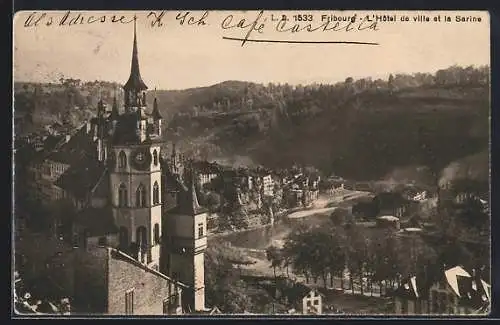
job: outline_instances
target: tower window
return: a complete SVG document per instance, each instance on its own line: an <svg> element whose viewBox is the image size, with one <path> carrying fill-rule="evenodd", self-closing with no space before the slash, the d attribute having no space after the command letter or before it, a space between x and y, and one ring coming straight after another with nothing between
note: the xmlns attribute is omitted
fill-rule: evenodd
<svg viewBox="0 0 500 325"><path fill-rule="evenodd" d="M200 238L204 236L204 227L203 223L199 223L198 226L198 238Z"/></svg>
<svg viewBox="0 0 500 325"><path fill-rule="evenodd" d="M153 204L159 204L160 201L159 196L160 198L159 191L159 186L157 182L155 181L153 188Z"/></svg>
<svg viewBox="0 0 500 325"><path fill-rule="evenodd" d="M157 222L154 226L154 244L159 244L160 240L160 234L159 225Z"/></svg>
<svg viewBox="0 0 500 325"><path fill-rule="evenodd" d="M153 153L153 162L156 167L158 164L158 154L156 150L154 150Z"/></svg>
<svg viewBox="0 0 500 325"><path fill-rule="evenodd" d="M144 187L141 183L137 188L136 193L136 205L139 207L145 207L146 205L146 192Z"/></svg>
<svg viewBox="0 0 500 325"><path fill-rule="evenodd" d="M125 294L125 313L128 314L133 314L134 304L134 289L130 289L132 290L128 290Z"/></svg>
<svg viewBox="0 0 500 325"><path fill-rule="evenodd" d="M118 164L119 168L126 168L127 166L127 160L126 155L122 150L119 154L118 160Z"/></svg>
<svg viewBox="0 0 500 325"><path fill-rule="evenodd" d="M121 184L119 188L119 206L122 207L126 207L127 205L127 197L128 195L126 187L124 184Z"/></svg>

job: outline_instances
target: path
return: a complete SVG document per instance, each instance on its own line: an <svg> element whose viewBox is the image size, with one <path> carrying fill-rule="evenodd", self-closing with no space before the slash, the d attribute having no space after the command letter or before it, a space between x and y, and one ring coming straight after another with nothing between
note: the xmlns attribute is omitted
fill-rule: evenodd
<svg viewBox="0 0 500 325"><path fill-rule="evenodd" d="M294 212L288 215L287 218L292 219L302 218L310 216L316 214L325 214L333 211L338 207L328 207L328 205L334 203L341 204L345 204L352 200L369 195L369 192L352 191L345 190L341 194L332 197L328 197L322 196L313 202L313 208L308 209ZM342 198L347 197L346 200Z"/></svg>
<svg viewBox="0 0 500 325"><path fill-rule="evenodd" d="M257 252L265 254L263 250L262 251L252 250L252 257L250 257L255 263L245 266L241 266L241 269L250 275L263 276L273 278L274 276L273 268L268 260L255 257ZM345 294L361 295L361 290L359 282L359 279L353 279L354 293L350 285L348 275L345 275L343 283L339 277L334 277L333 288L328 277L326 287L329 289L340 289L342 283ZM372 297L381 297L380 292L380 288L377 283L373 283L371 292L366 290L366 283L364 286L363 296ZM289 270L289 277L297 282L306 283L306 278L301 275L294 274L292 270ZM323 279L319 278L316 284L310 278L308 285L315 287L324 287ZM286 269L276 269L276 276L286 276ZM385 293L385 289L383 289L383 293Z"/></svg>

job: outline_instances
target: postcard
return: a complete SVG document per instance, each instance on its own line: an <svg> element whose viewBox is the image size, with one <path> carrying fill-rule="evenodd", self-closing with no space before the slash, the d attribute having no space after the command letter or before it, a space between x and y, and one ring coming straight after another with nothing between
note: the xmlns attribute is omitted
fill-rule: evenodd
<svg viewBox="0 0 500 325"><path fill-rule="evenodd" d="M13 317L94 317L105 315L168 317L234 315L342 316L405 315L488 315L491 303L490 220L490 23L487 11L267 11L179 10L129 11L19 11L13 18L13 177L14 181L12 299Z"/></svg>

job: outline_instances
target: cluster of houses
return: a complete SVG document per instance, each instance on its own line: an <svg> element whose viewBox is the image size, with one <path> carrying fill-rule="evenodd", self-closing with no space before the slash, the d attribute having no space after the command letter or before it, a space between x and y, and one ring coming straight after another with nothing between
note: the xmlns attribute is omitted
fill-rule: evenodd
<svg viewBox="0 0 500 325"><path fill-rule="evenodd" d="M491 285L483 279L480 273L473 269L468 271L461 266L455 266L453 267L445 267L432 282L425 281L425 278L417 276L411 276L393 293L394 301L395 314L402 315L428 314L449 315L461 315L486 314L490 310L491 298Z"/></svg>

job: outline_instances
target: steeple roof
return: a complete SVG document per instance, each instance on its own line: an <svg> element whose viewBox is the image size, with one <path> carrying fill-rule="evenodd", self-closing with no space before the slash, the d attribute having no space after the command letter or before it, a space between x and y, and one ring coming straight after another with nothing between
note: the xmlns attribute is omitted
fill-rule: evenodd
<svg viewBox="0 0 500 325"><path fill-rule="evenodd" d="M130 90L141 91L149 89L145 84L141 77L140 73L138 57L137 43L136 28L136 22L137 18L134 16L134 32L133 49L132 54L131 71L130 76L124 87L125 90Z"/></svg>
<svg viewBox="0 0 500 325"><path fill-rule="evenodd" d="M157 99L155 96L153 106L152 115L154 119L162 119L162 117L159 111L158 106Z"/></svg>
<svg viewBox="0 0 500 325"><path fill-rule="evenodd" d="M190 189L188 193L188 202L189 206L186 208L188 208L188 212L192 215L196 215L205 212L206 209L205 209L199 204L196 191L195 184L196 184L194 171L191 171L191 184Z"/></svg>
<svg viewBox="0 0 500 325"><path fill-rule="evenodd" d="M113 119L117 119L119 115L117 102L116 95L115 95L113 99L112 109L111 114L111 118Z"/></svg>
<svg viewBox="0 0 500 325"><path fill-rule="evenodd" d="M191 170L187 173L190 175L187 181L189 185L188 190L182 196L185 198L179 202L179 212L187 215L194 216L206 212L206 209L200 205L197 196L195 184L196 184L194 171Z"/></svg>

